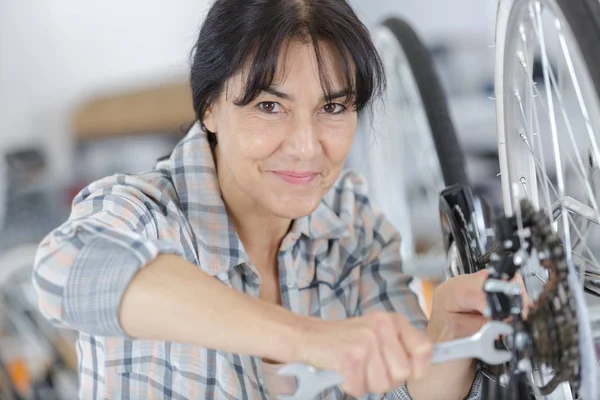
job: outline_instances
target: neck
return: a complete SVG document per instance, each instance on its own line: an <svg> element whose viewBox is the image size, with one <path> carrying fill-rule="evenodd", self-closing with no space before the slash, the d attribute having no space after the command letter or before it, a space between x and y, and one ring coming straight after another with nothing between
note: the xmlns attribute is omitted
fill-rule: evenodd
<svg viewBox="0 0 600 400"><path fill-rule="evenodd" d="M240 238L246 250L253 253L258 252L274 255L278 253L281 244L291 225L292 220L269 215L248 205L238 201L234 198L224 196L223 199L229 215Z"/></svg>

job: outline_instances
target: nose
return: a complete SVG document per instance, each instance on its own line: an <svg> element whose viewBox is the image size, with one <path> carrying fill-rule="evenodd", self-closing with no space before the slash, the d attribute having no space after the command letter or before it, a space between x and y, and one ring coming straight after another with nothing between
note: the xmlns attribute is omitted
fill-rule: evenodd
<svg viewBox="0 0 600 400"><path fill-rule="evenodd" d="M309 117L303 118L298 117L293 119L292 125L290 131L282 145L283 151L289 156L301 160L309 160L320 154L322 150L316 125L316 122Z"/></svg>

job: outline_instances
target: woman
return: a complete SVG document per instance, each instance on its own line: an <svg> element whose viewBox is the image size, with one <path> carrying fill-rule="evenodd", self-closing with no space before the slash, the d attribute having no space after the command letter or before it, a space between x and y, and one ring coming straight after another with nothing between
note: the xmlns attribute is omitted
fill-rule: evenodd
<svg viewBox="0 0 600 400"><path fill-rule="evenodd" d="M340 399L347 395L379 398L458 399L469 395L475 376L474 360L428 366L433 344L473 333L486 321L482 314L486 304L481 288L486 274L453 279L436 290L431 321L427 324L400 264L398 233L370 203L365 183L353 173L340 173L354 136L358 116L379 95L384 81L382 66L368 33L345 0L217 0L209 11L200 33L193 58L191 81L197 125L153 171L139 175L116 175L93 183L75 198L70 220L50 234L39 247L34 276L42 312L55 324L79 331L80 398L135 399L263 399L294 390L293 383L274 375L280 363L303 362L342 373L345 384L322 393L324 399Z"/></svg>

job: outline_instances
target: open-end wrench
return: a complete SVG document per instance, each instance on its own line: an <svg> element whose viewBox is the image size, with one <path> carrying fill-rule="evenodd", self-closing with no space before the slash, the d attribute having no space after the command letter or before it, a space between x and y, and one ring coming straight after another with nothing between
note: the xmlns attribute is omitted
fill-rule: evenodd
<svg viewBox="0 0 600 400"><path fill-rule="evenodd" d="M501 336L513 335L513 327L501 321L490 321L483 326L478 332L471 336L456 340L435 344L431 360L431 364L435 364L464 359L474 358L480 360L489 365L499 365L509 361L512 357L512 353L507 350L496 349L496 340Z"/></svg>
<svg viewBox="0 0 600 400"><path fill-rule="evenodd" d="M278 400L309 400L314 399L317 395L325 390L342 383L344 379L341 374L334 371L326 370L319 370L306 364L300 363L292 363L286 365L279 369L278 375L284 375L296 378L297 389L293 395L277 395Z"/></svg>
<svg viewBox="0 0 600 400"><path fill-rule="evenodd" d="M513 334L513 327L500 321L489 321L479 331L470 337L442 343L435 345L430 363L436 364L463 359L476 358L490 365L498 365L509 361L512 357L511 351L496 349L496 341L499 337ZM277 395L278 400L312 400L320 393L343 382L343 377L337 372L325 370L318 370L311 366L301 363L286 364L278 371L278 375L284 375L296 378L297 386L296 392L291 395Z"/></svg>

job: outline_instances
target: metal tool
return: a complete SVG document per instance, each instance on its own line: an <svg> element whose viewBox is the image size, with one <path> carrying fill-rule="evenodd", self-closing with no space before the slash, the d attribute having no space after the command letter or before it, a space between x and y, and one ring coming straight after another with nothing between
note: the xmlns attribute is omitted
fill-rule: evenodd
<svg viewBox="0 0 600 400"><path fill-rule="evenodd" d="M514 332L512 326L498 321L489 321L477 333L469 337L438 344L434 346L431 363L436 364L463 359L476 358L490 365L498 365L509 361L512 357L512 353L507 350L497 349L495 343L499 336L510 335ZM311 366L301 363L294 363L283 366L277 374L295 377L297 382L297 391L291 395L277 395L278 400L312 400L320 393L343 382L343 377L337 372L326 370L319 370Z"/></svg>
<svg viewBox="0 0 600 400"><path fill-rule="evenodd" d="M344 379L341 374L334 371L326 370L319 370L306 364L300 363L294 363L283 366L278 372L279 375L286 375L295 377L297 382L297 391L292 395L281 395L277 396L279 400L307 400L314 399L318 394L327 389L333 387L342 383Z"/></svg>
<svg viewBox="0 0 600 400"><path fill-rule="evenodd" d="M479 331L470 337L442 343L435 345L430 363L435 364L464 359L473 358L478 359L489 365L498 365L507 362L513 357L511 351L497 349L495 343L499 336L511 335L514 332L512 326L499 321L490 321L483 326Z"/></svg>

